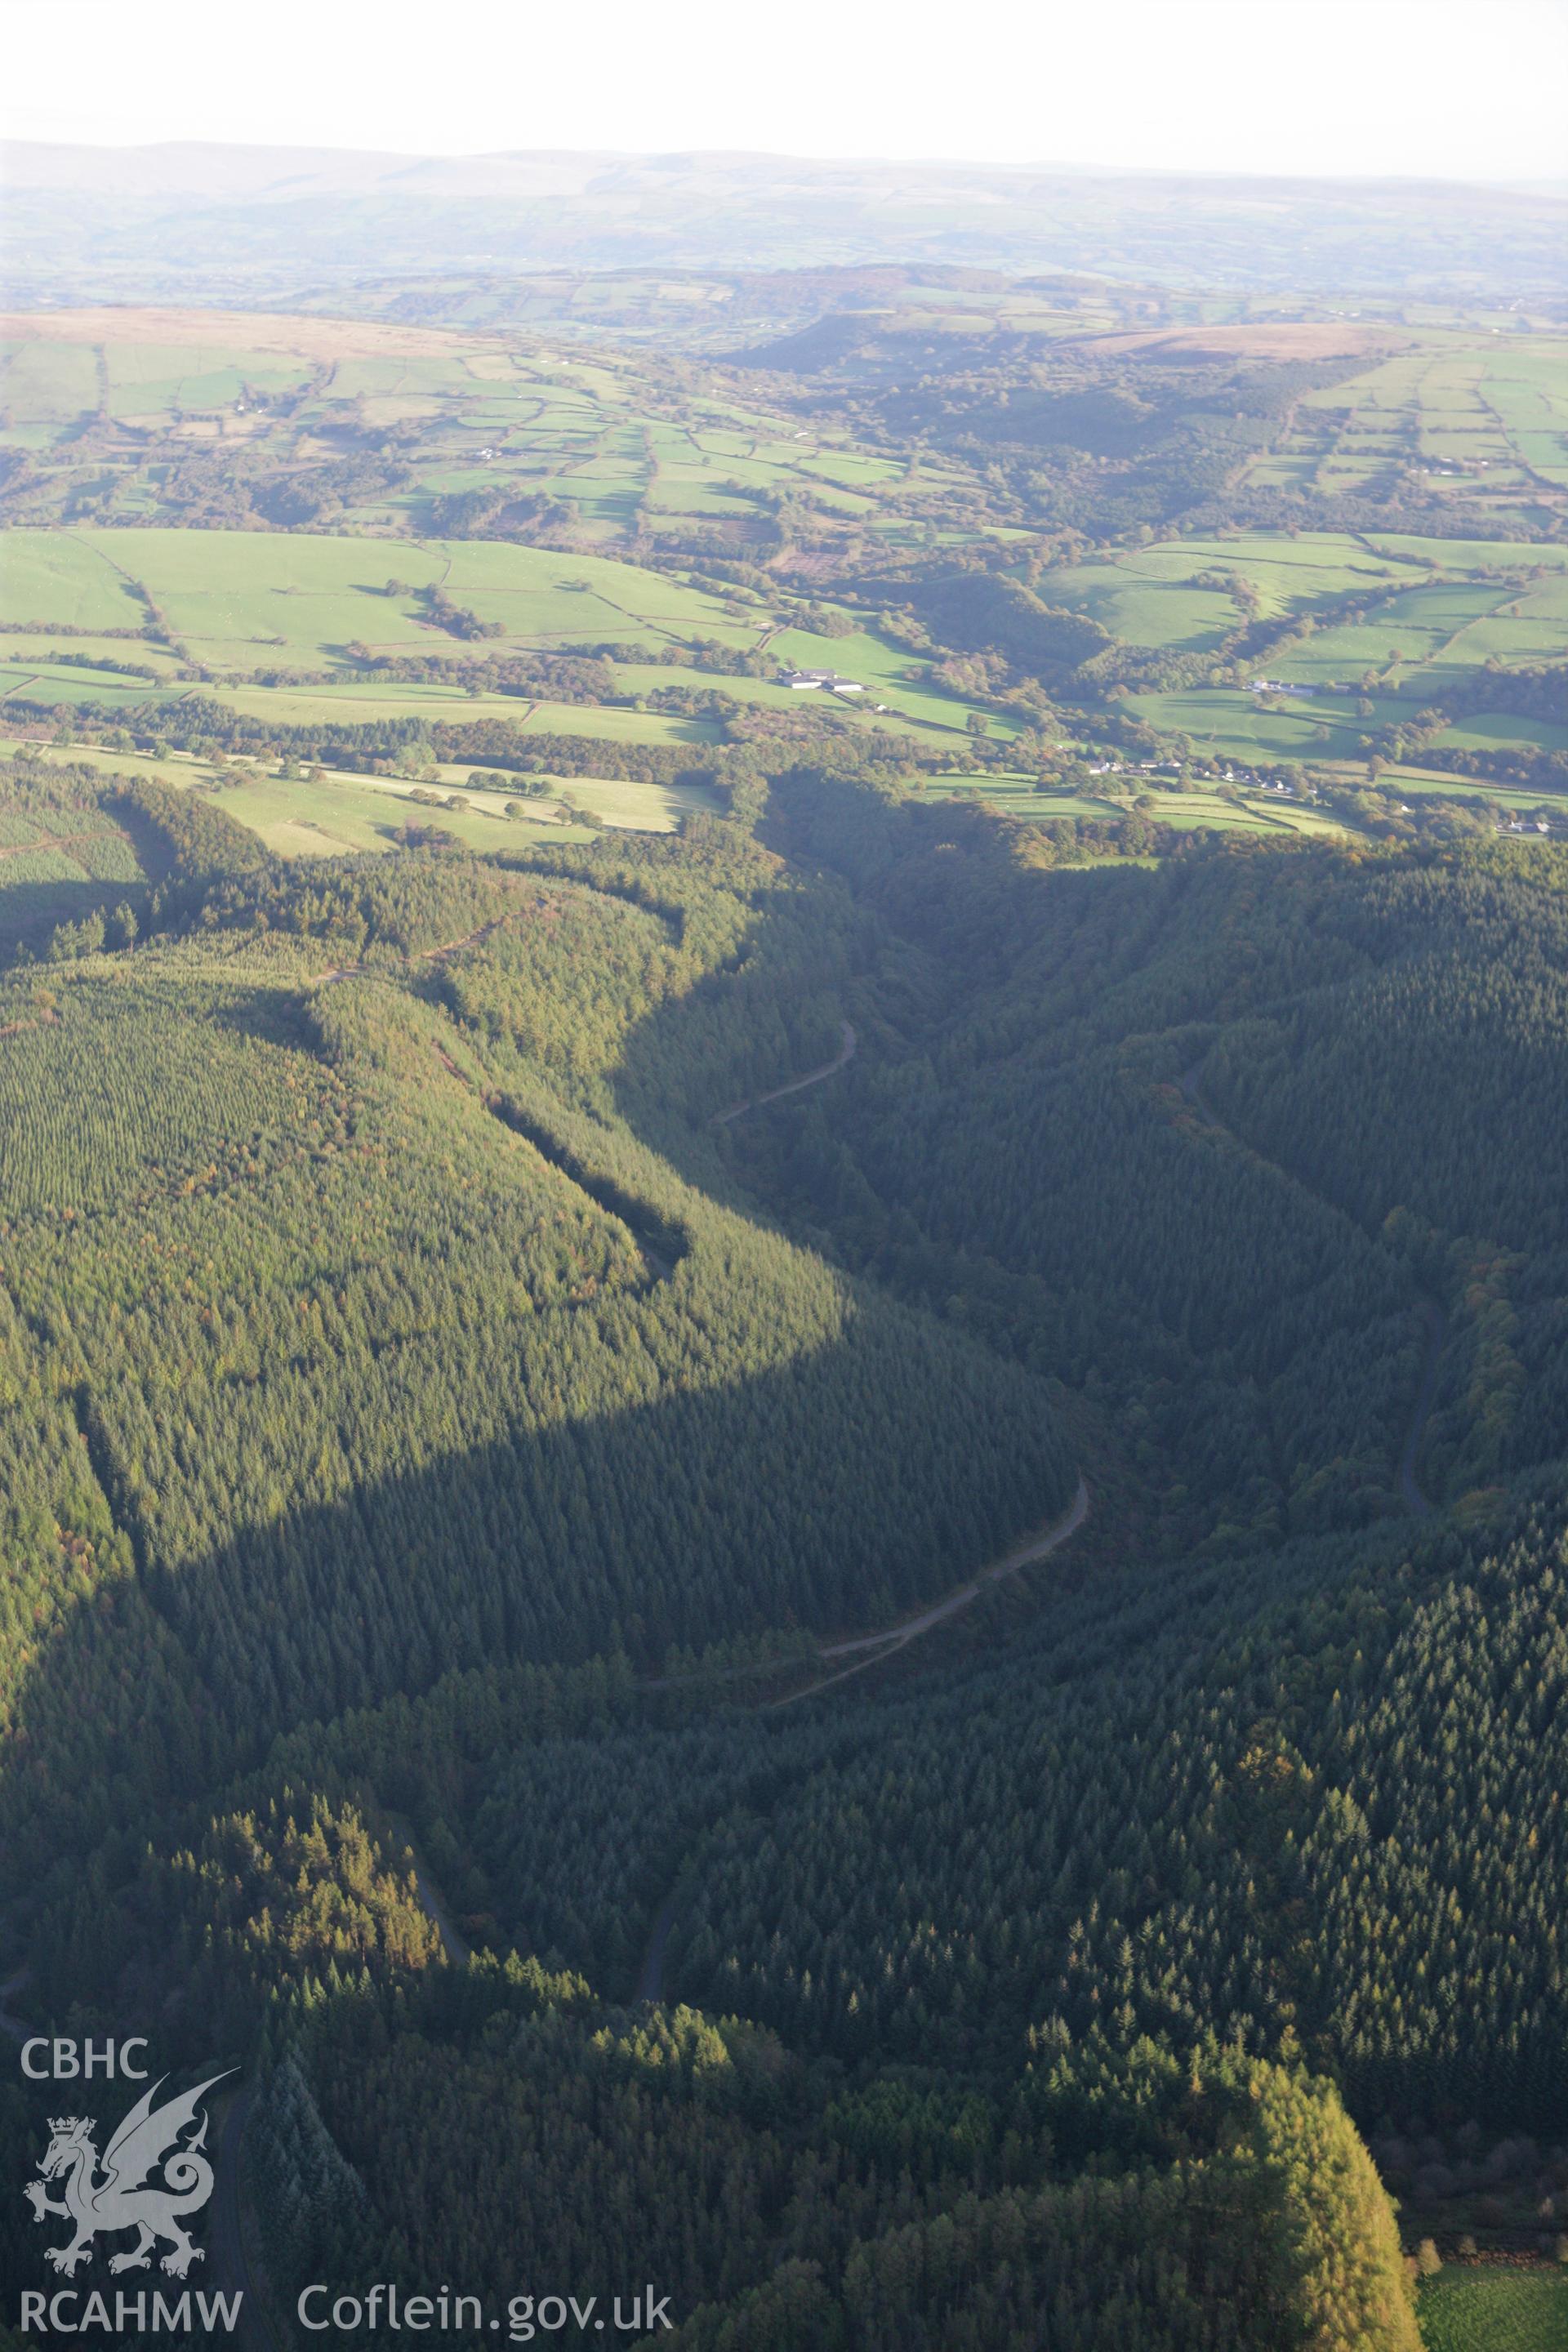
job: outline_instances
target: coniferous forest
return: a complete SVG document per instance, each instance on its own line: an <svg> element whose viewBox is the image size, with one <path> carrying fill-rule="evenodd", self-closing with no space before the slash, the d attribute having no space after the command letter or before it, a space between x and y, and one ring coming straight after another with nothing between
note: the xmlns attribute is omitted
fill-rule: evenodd
<svg viewBox="0 0 1568 2352"><path fill-rule="evenodd" d="M529 2277L658 2284L689 2346L1001 2345L1415 2344L1391 2171L1425 2212L1489 2149L1505 2225L1554 2210L1565 2105L1563 1376L1564 856L1550 847L1276 851L1208 838L1156 863L1053 864L1005 816L926 804L880 769L792 766L679 833L474 857L457 847L285 865L206 800L21 754L4 782L18 820L66 797L137 849L121 940L14 962L5 982L5 1869L31 2019L79 2035L153 2017L169 2061L247 2066L246 2172L270 2302L286 2314L301 2285L457 2274L493 2299ZM1082 1479L1088 1514L1059 1549L908 1645L819 1653L914 1617L1068 1509ZM37 2102L13 2089L5 2129L26 2143Z"/></svg>

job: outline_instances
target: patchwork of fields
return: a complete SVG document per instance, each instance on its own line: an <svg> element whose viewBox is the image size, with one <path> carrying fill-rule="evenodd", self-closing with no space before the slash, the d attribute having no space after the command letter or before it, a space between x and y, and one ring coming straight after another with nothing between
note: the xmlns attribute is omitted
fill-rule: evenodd
<svg viewBox="0 0 1568 2352"><path fill-rule="evenodd" d="M1279 447L1252 463L1249 478L1263 487L1311 489L1329 496L1390 496L1405 487L1436 489L1469 516L1539 505L1556 511L1568 487L1568 339L1517 332L1517 320L1503 330L1493 326L1481 339L1451 332L1421 337L1410 347L1383 358L1347 383L1307 393L1299 405L1292 428Z"/></svg>
<svg viewBox="0 0 1568 2352"><path fill-rule="evenodd" d="M1256 533L1220 539L1184 539L1120 551L1048 574L1042 590L1055 603L1090 614L1128 644L1177 656L1215 653L1248 620L1295 625L1256 664L1264 676L1244 687L1187 683L1132 692L1129 706L1155 728L1184 736L1210 756L1262 761L1343 760L1358 757L1371 730L1405 720L1450 685L1496 665L1487 682L1496 708L1470 715L1454 742L1531 741L1549 749L1568 749L1568 705L1561 725L1522 716L1510 708L1508 672L1559 657L1568 639L1568 548L1537 543L1319 533L1289 538Z"/></svg>
<svg viewBox="0 0 1568 2352"><path fill-rule="evenodd" d="M1505 534L1508 517L1568 488L1563 352L1540 323L1238 320L1235 302L1188 303L1188 320L1148 328L1071 297L930 286L894 298L898 329L962 351L995 335L1037 335L1131 365L1212 361L1231 345L1366 365L1302 394L1281 441L1242 469L1258 487L1348 492L1442 481L1444 498L1500 519L1489 540L1370 530L1242 530L1107 543L1039 572L1025 534L985 520L980 469L910 445L868 446L819 405L742 396L766 376L711 373L704 386L643 351L527 349L487 331L211 312L95 312L0 320L0 447L13 453L7 511L35 500L41 526L6 530L0 574L0 709L77 712L90 724L205 699L278 730L463 718L531 734L693 751L821 712L839 729L947 752L975 731L1038 756L1041 727L986 673L908 652L858 604L815 590L837 531L913 564L989 536L1047 604L1094 619L1126 653L1119 709L1198 771L1361 763L1426 707L1462 685L1462 716L1422 747L1435 755L1568 751L1568 713L1511 692L1510 676L1558 659L1568 638L1568 547ZM603 654L618 656L593 695L554 693L538 662L517 683L496 673L500 657ZM1057 752L1120 762L1115 738L1083 704L1043 726ZM1192 811L1165 793L1167 821L1312 829L1310 812L1222 810L1202 791ZM863 689L855 698L793 693L786 671L832 668ZM748 557L729 566L668 551L695 526ZM232 527L224 499L274 502L276 521ZM998 803L1040 814L1031 777Z"/></svg>
<svg viewBox="0 0 1568 2352"><path fill-rule="evenodd" d="M408 332L323 321L234 320L232 341L213 341L191 315L85 313L74 320L0 318L0 447L27 453L31 494L110 522L150 521L181 503L220 460L231 485L263 466L286 484L321 471L331 518L356 530L425 528L457 499L500 510L520 502L552 515L583 542L680 537L694 519L727 527L737 546L773 537L781 504L807 530L863 521L898 540L919 531L921 515L965 481L952 467L857 448L847 434L814 427L717 392L706 396L669 383L656 360L518 350L485 335Z"/></svg>
<svg viewBox="0 0 1568 2352"><path fill-rule="evenodd" d="M714 585L598 557L486 541L383 542L347 535L106 529L7 532L0 577L0 706L76 709L100 720L204 698L280 729L404 719L499 720L526 735L590 737L618 745L713 746L724 731L701 698L761 713L826 709L783 683L784 670L829 666L865 689L830 705L837 723L938 747L965 739L975 709L1000 745L1018 736L1017 720L943 687L928 667L841 606L830 639L793 625L789 594ZM1510 708L1510 672L1550 659L1568 639L1568 549L1534 544L1356 534L1248 534L1118 550L1044 575L1042 597L1100 621L1123 644L1184 665L1171 680L1135 686L1123 707L1197 761L1350 763L1363 758L1373 733L1405 722L1457 680L1485 677L1487 699L1437 738L1441 750L1568 749L1568 707L1560 719ZM462 683L461 666L486 656L585 651L616 646L613 699L587 703ZM1204 659L1262 623L1274 637L1250 684L1203 683ZM692 666L690 650L708 645L735 656L763 653L768 676L732 675ZM456 638L431 616L434 593L494 635ZM434 657L457 667L456 676L397 679L376 664ZM647 707L674 688L687 708ZM1019 813L1045 813L1026 783ZM1206 807L1198 822L1247 822ZM1174 824L1194 820L1173 804L1161 812ZM1268 809L1257 823L1298 823Z"/></svg>
<svg viewBox="0 0 1568 2352"><path fill-rule="evenodd" d="M736 676L659 661L660 651L710 646L739 655L766 648L769 667L831 667L864 687L861 699L836 698L831 708L845 724L962 735L973 705L931 685L923 667L844 611L832 641L789 625L794 600L738 588L722 595L674 576L605 559L489 541L381 542L353 536L93 528L73 532L8 531L0 572L0 701L87 706L100 713L215 693L228 706L290 726L416 716L493 717L542 732L589 733L625 742L710 742L717 734L712 721L634 708L637 699L673 686L784 711L801 709L803 698L772 677ZM591 650L607 644L634 654L616 672L622 708L473 693L458 682L382 680L363 674L379 660ZM432 591L494 634L457 638L431 617ZM256 682L279 670L295 674L285 685ZM58 646L37 629L41 622L62 631ZM999 738L1016 730L994 719Z"/></svg>

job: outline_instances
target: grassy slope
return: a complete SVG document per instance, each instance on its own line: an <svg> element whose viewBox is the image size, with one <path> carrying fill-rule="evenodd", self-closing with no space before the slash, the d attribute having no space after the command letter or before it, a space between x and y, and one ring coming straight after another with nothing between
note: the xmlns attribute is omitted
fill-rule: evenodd
<svg viewBox="0 0 1568 2352"><path fill-rule="evenodd" d="M416 787L403 780L331 771L320 782L266 774L242 785L226 785L216 797L216 805L286 856L388 849L398 828L409 821L432 824L480 851L585 839L586 828L559 823L555 812L574 805L592 811L612 827L654 833L671 832L686 812L715 807L714 795L701 788L581 777L561 780L557 793L521 818L506 816L506 803L516 795L473 789L468 767L443 768L437 790L458 793L471 804L464 811L427 807L410 799ZM76 746L43 753L51 763L88 763L110 773L151 776L189 789L222 772L178 753L163 757ZM24 878L19 864L0 856L0 890Z"/></svg>
<svg viewBox="0 0 1568 2352"><path fill-rule="evenodd" d="M214 688L167 687L48 662L55 648L46 636L0 638L0 695L50 703L131 706L169 693L214 692L238 709L291 726L328 718L363 720L411 713L502 718L540 730L596 735L618 741L703 743L716 739L710 722L653 713L468 696L455 684L401 684L330 676L357 642L377 655L454 658L612 643L644 648L647 660L628 665L622 683L629 694L666 686L715 689L782 709L794 698L773 682L707 675L658 658L664 647L708 641L748 650L774 615L763 604L741 619L718 597L668 575L603 559L497 542L391 542L316 534L103 529L71 534L24 530L5 534L0 625L41 619L71 627L142 627L148 614L132 583L138 583L192 656L219 676ZM921 681L910 658L865 627L831 640L784 626L768 647L781 667L834 667L866 685L864 700L836 707L864 724L880 701L892 730L963 731L972 706ZM431 625L419 591L435 588L501 631L495 638L463 640ZM329 676L310 687L270 688L249 682L267 669L326 667ZM168 656L145 644L100 639L108 657L168 666ZM1016 730L993 715L989 728L1001 740Z"/></svg>

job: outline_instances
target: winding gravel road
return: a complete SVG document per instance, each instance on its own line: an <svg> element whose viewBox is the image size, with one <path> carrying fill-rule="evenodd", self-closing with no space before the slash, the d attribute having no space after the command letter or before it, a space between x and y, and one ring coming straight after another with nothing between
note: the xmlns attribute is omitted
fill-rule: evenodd
<svg viewBox="0 0 1568 2352"><path fill-rule="evenodd" d="M1088 1517L1090 1505L1087 1483L1080 1475L1073 1499L1065 1512L1047 1528L1021 1540L1003 1557L939 1601L892 1627L818 1645L817 1655L825 1662L853 1655L857 1662L771 1704L775 1709L814 1695L894 1654L971 1605L988 1588L1046 1558L1068 1540Z"/></svg>
<svg viewBox="0 0 1568 2352"><path fill-rule="evenodd" d="M766 1704L763 1711L771 1711L816 1695L893 1655L972 1604L984 1590L1047 1557L1068 1540L1087 1518L1090 1507L1088 1486L1081 1475L1068 1509L1047 1527L1022 1539L998 1559L938 1601L892 1627L818 1644L816 1655L825 1663L851 1656L854 1662L784 1697ZM639 1972L635 1998L641 2002L664 2000L665 1958L668 1939L678 1913L679 1885L668 1895L654 1920Z"/></svg>
<svg viewBox="0 0 1568 2352"><path fill-rule="evenodd" d="M836 1056L804 1076L714 1115L710 1122L714 1127L728 1124L752 1109L820 1083L846 1066L857 1051L858 1040L855 1028L847 1019L841 1022L841 1047Z"/></svg>

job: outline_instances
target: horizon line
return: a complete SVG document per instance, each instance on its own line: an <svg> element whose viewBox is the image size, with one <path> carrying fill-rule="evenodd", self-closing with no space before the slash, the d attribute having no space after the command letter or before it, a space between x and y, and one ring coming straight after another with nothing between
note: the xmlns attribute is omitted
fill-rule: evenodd
<svg viewBox="0 0 1568 2352"><path fill-rule="evenodd" d="M108 155L149 155L170 151L381 158L409 164L600 158L626 163L732 161L821 167L954 170L999 174L1036 174L1322 186L1446 186L1491 189L1568 199L1568 176L1509 179L1488 173L1424 172L1229 170L1176 163L1159 165L1041 158L996 159L959 155L852 153L812 154L780 149L685 145L644 147L540 146L422 149L285 138L222 139L184 136L147 139L75 138L0 131L0 150L31 148Z"/></svg>

